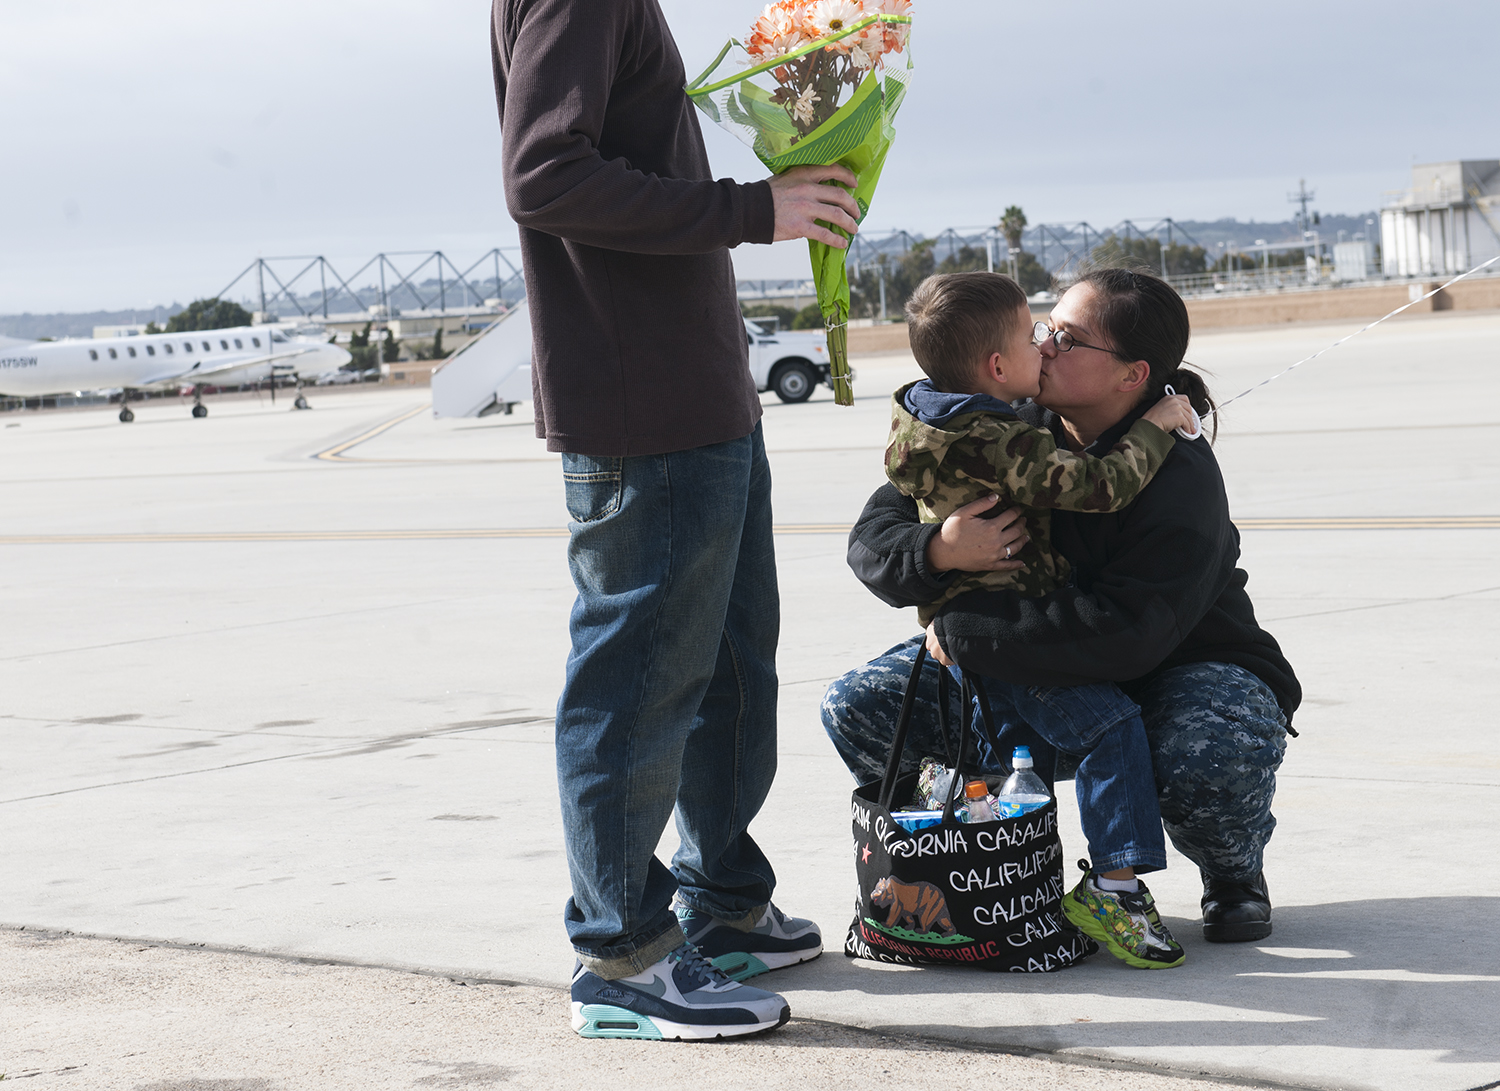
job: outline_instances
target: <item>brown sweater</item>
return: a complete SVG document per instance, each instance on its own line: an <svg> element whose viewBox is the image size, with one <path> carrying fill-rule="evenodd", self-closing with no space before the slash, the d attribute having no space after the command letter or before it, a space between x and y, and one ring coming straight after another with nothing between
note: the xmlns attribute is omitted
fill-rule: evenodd
<svg viewBox="0 0 1500 1091"><path fill-rule="evenodd" d="M503 180L507 207L519 226L534 344L532 366L537 432L552 450L597 455L657 454L719 442L748 435L761 415L750 371L728 247L773 240L774 210L769 184L713 180L697 119L686 95L683 64L656 0L494 0L492 50L503 143Z"/></svg>

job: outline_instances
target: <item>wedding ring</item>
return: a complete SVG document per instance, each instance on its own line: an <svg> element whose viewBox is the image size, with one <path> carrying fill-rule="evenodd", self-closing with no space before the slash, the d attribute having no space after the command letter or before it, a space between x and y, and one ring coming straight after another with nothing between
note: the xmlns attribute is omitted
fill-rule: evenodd
<svg viewBox="0 0 1500 1091"><path fill-rule="evenodd" d="M1011 547L1007 546L1005 552L1005 557L1008 561L1011 557Z"/></svg>

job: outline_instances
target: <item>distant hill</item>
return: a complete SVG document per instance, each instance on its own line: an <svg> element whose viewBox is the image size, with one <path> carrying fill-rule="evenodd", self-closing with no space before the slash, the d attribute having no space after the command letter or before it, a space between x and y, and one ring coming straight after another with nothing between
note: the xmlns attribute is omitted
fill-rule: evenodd
<svg viewBox="0 0 1500 1091"><path fill-rule="evenodd" d="M1269 242L1302 241L1295 221L1269 222L1242 222L1229 218L1211 222L1193 221L1173 221L1198 244L1212 252L1222 240L1242 246L1254 244L1259 238ZM1361 232L1378 242L1379 236L1379 212L1371 211L1353 215L1321 213L1320 224L1314 225L1323 243L1336 243L1341 230L1346 232L1346 238ZM1141 227L1149 227L1149 223L1140 223ZM1366 225L1366 220L1374 220L1373 224Z"/></svg>
<svg viewBox="0 0 1500 1091"><path fill-rule="evenodd" d="M91 337L95 326L141 324L154 321L160 325L184 308L176 302L170 306L131 310L75 313L0 315L0 336L31 340L43 338Z"/></svg>

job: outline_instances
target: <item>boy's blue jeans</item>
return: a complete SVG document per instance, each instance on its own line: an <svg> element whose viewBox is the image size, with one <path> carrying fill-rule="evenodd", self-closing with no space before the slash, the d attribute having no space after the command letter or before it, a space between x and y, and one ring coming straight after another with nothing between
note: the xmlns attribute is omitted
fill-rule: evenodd
<svg viewBox="0 0 1500 1091"><path fill-rule="evenodd" d="M723 920L742 920L770 902L775 873L746 830L767 796L775 771L779 604L771 526L771 481L760 426L743 439L656 456L563 456L566 500L570 516L569 564L578 594L569 620L572 645L556 719L557 766L572 892L564 914L571 941L586 968L608 979L637 974L685 941L671 906L673 897ZM653 854L674 808L681 842L670 871Z"/></svg>
<svg viewBox="0 0 1500 1091"><path fill-rule="evenodd" d="M1038 772L1051 790L1060 754L1076 760L1075 787L1082 829L1088 842L1091 866L1101 873L1132 866L1139 873L1166 868L1165 844L1149 746L1138 706L1111 683L1063 687L1026 687L987 677L983 680L1001 753L989 757L989 764L999 770L1007 769L1015 746L1029 746ZM976 707L973 716L977 728L979 715Z"/></svg>

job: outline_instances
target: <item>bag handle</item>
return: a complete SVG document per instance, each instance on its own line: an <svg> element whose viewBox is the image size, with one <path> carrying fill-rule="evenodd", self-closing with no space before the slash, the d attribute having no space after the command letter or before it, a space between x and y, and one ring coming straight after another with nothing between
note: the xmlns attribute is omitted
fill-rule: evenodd
<svg viewBox="0 0 1500 1091"><path fill-rule="evenodd" d="M938 683L938 715L947 757L955 770L944 809L944 824L951 824L957 798L962 792L962 769L968 754L970 716L968 712L977 696L985 731L992 748L998 754L990 708L982 681L966 670L962 670L961 705L966 714L958 729L959 741L956 758L951 747L952 735L949 724L948 701L951 674L947 668L940 668ZM921 673L927 654L925 645L919 645L905 692L879 796L879 805L886 810L890 809L913 714Z"/></svg>
<svg viewBox="0 0 1500 1091"><path fill-rule="evenodd" d="M904 750L921 673L927 655L925 645L919 645L905 692L893 739L892 749L882 781L879 799L880 806L888 812L894 795L895 784L899 774L900 760Z"/></svg>

